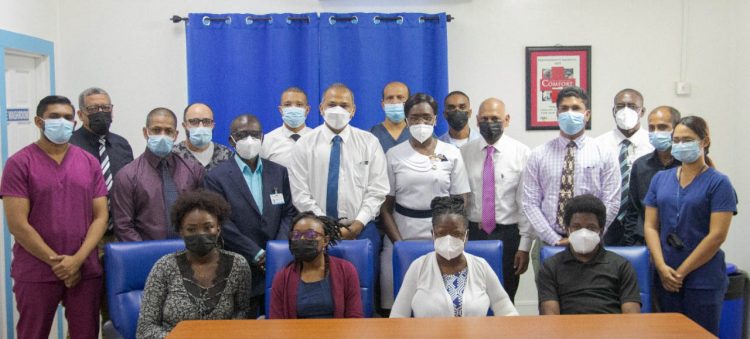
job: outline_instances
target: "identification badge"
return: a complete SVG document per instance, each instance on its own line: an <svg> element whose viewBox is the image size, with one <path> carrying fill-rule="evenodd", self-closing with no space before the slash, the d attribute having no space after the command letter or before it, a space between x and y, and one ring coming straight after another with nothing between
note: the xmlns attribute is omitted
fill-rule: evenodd
<svg viewBox="0 0 750 339"><path fill-rule="evenodd" d="M271 194L270 197L272 205L280 205L285 203L285 201L282 193L276 193L275 194Z"/></svg>

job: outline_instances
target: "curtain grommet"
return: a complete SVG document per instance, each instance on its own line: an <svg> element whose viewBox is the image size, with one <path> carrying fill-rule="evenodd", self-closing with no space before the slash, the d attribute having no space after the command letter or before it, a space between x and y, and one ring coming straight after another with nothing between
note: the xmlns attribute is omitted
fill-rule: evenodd
<svg viewBox="0 0 750 339"><path fill-rule="evenodd" d="M245 21L246 25L252 25L254 23L253 19L249 16L245 18Z"/></svg>
<svg viewBox="0 0 750 339"><path fill-rule="evenodd" d="M353 17L350 22L353 24L358 24L358 18L357 16L353 16Z"/></svg>
<svg viewBox="0 0 750 339"><path fill-rule="evenodd" d="M377 25L377 23L378 25L381 21L379 16L375 16L374 18L373 16L373 23Z"/></svg>
<svg viewBox="0 0 750 339"><path fill-rule="evenodd" d="M209 26L211 23L211 21L209 17L208 16L204 16L202 19L202 22L204 26Z"/></svg>
<svg viewBox="0 0 750 339"><path fill-rule="evenodd" d="M228 15L225 19L224 23L228 25L231 25L232 21L232 18L229 16Z"/></svg>
<svg viewBox="0 0 750 339"><path fill-rule="evenodd" d="M332 25L336 24L336 20L335 20L334 16L330 16L328 22L329 20L329 24Z"/></svg>
<svg viewBox="0 0 750 339"><path fill-rule="evenodd" d="M404 17L400 15L399 15L397 20L396 21L396 22L398 25L402 25L404 22Z"/></svg>
<svg viewBox="0 0 750 339"><path fill-rule="evenodd" d="M424 17L422 16L420 16L418 20L419 24L423 24L425 21Z"/></svg>

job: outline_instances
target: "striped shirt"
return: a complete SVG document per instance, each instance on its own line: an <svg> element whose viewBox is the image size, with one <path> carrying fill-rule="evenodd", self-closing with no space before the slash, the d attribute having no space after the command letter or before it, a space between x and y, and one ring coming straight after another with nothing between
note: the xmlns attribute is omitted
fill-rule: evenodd
<svg viewBox="0 0 750 339"><path fill-rule="evenodd" d="M564 226L558 224L556 219L560 188L560 184L566 151L566 147L570 140L560 136L534 149L529 158L523 177L523 188L522 209L540 239L549 244L556 244L565 234ZM620 185L621 177L617 161L610 151L604 149L593 139L584 135L573 141L577 144L575 155L574 188L574 196L585 194L591 194L601 199L607 209L605 228L614 220L619 209L620 201Z"/></svg>

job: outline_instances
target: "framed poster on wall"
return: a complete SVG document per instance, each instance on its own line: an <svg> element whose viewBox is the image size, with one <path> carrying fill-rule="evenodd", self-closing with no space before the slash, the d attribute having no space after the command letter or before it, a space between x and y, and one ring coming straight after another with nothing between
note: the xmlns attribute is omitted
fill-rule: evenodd
<svg viewBox="0 0 750 339"><path fill-rule="evenodd" d="M551 47L526 47L526 130L558 130L556 101L559 91L568 86L578 86L585 90L589 97L589 107L591 107L591 46L553 46ZM586 125L587 130L591 128L591 120Z"/></svg>

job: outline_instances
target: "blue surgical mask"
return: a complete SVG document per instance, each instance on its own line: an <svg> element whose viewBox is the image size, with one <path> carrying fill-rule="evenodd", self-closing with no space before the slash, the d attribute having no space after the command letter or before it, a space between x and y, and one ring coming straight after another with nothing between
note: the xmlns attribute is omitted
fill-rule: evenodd
<svg viewBox="0 0 750 339"><path fill-rule="evenodd" d="M297 128L301 126L305 123L306 118L305 114L307 110L305 108L292 106L282 108L282 118L285 124L292 128Z"/></svg>
<svg viewBox="0 0 750 339"><path fill-rule="evenodd" d="M165 135L149 135L147 145L148 149L158 157L162 158L168 155L172 151L174 141L171 136Z"/></svg>
<svg viewBox="0 0 750 339"><path fill-rule="evenodd" d="M384 104L384 111L387 119L395 123L399 123L405 119L404 104L402 103L398 103L396 104Z"/></svg>
<svg viewBox="0 0 750 339"><path fill-rule="evenodd" d="M201 148L207 145L211 142L212 138L212 129L208 127L192 127L188 129L189 133L190 143L196 147Z"/></svg>
<svg viewBox="0 0 750 339"><path fill-rule="evenodd" d="M64 144L68 142L72 135L75 124L71 121L69 121L63 118L58 118L56 119L45 119L44 122L44 132L43 132L47 139L54 143L59 145Z"/></svg>
<svg viewBox="0 0 750 339"><path fill-rule="evenodd" d="M585 125L585 114L581 112L571 111L566 111L558 115L558 121L560 129L567 135L575 135L583 129Z"/></svg>
<svg viewBox="0 0 750 339"><path fill-rule="evenodd" d="M674 158L680 161L685 164L693 163L698 160L701 154L702 150L699 144L699 141L689 141L691 142L673 143L672 146L671 153Z"/></svg>
<svg viewBox="0 0 750 339"><path fill-rule="evenodd" d="M668 149L672 146L672 137L671 132L658 131L660 132L649 132L649 140L651 144L656 150L660 151L664 151Z"/></svg>

